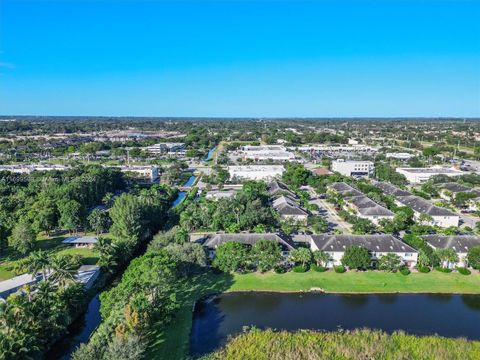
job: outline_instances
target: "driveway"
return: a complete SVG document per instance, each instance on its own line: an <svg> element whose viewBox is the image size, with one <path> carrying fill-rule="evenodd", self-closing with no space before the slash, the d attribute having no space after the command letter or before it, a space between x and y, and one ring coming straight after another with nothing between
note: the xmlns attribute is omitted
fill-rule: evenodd
<svg viewBox="0 0 480 360"><path fill-rule="evenodd" d="M352 225L340 218L334 208L332 204L328 203L325 199L315 199L308 202L312 204L316 204L319 208L319 214L324 216L328 222L330 227L334 229L336 228L340 229L343 233L351 233L351 229Z"/></svg>

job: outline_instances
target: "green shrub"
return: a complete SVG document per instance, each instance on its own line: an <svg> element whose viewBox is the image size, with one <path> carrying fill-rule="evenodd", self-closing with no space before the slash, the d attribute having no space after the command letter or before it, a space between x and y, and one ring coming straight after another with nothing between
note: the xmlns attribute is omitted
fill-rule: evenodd
<svg viewBox="0 0 480 360"><path fill-rule="evenodd" d="M282 274L286 272L287 270L285 266L281 265L276 265L274 268L274 272L278 274Z"/></svg>
<svg viewBox="0 0 480 360"><path fill-rule="evenodd" d="M463 275L470 275L471 273L472 272L468 269L464 267L458 267L456 268L459 273Z"/></svg>
<svg viewBox="0 0 480 360"><path fill-rule="evenodd" d="M244 332L228 341L224 348L209 356L208 360L223 360L246 359L266 360L273 359L393 359L401 358L415 360L433 359L444 360L478 359L480 345L479 341L470 341L458 338L448 338L433 336L419 336L407 335L401 332L390 335L379 331L363 330L324 332L317 332L306 330L296 332L278 331L269 330L263 331Z"/></svg>
<svg viewBox="0 0 480 360"><path fill-rule="evenodd" d="M438 266L437 267L433 268L437 271L445 273L451 273L452 271L452 269L447 268Z"/></svg>
<svg viewBox="0 0 480 360"><path fill-rule="evenodd" d="M411 273L409 269L405 267L404 267L400 269L400 273L403 275L409 275Z"/></svg>
<svg viewBox="0 0 480 360"><path fill-rule="evenodd" d="M344 273L346 271L345 267L340 265L341 266L334 266L334 271L337 273Z"/></svg>
<svg viewBox="0 0 480 360"><path fill-rule="evenodd" d="M422 273L428 273L430 272L430 268L425 266L421 266L417 267L418 271Z"/></svg>
<svg viewBox="0 0 480 360"><path fill-rule="evenodd" d="M313 271L319 272L323 272L327 271L327 268L323 267L324 266L319 266L315 264L311 265L311 267Z"/></svg>
<svg viewBox="0 0 480 360"><path fill-rule="evenodd" d="M301 265L297 265L293 267L293 272L300 273L306 273L304 272L308 271L308 267L306 265L305 267Z"/></svg>

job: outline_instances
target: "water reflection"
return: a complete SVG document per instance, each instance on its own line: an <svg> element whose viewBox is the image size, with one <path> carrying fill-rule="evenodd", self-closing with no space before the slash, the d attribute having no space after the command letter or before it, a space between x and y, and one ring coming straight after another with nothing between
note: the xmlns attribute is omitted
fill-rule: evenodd
<svg viewBox="0 0 480 360"><path fill-rule="evenodd" d="M291 330L310 329L334 331L340 328L345 329L365 328L379 329L389 332L400 330L416 335L438 334L448 337L463 337L480 340L480 295L429 295L425 294L371 295L344 295L305 293L301 294L257 293L252 292L223 294L210 301L198 305L194 313L190 349L192 355L197 356L213 351L224 343L228 337L239 333L247 326L254 326L261 329L267 328Z"/></svg>

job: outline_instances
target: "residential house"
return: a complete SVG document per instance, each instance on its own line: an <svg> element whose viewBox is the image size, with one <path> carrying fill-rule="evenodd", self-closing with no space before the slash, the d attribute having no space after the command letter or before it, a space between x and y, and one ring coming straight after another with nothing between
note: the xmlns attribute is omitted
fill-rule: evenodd
<svg viewBox="0 0 480 360"><path fill-rule="evenodd" d="M213 258L215 253L215 249L220 245L230 241L235 241L247 245L252 246L260 240L265 240L277 242L281 246L283 255L288 256L289 251L294 249L294 244L290 237L283 234L273 233L240 233L236 234L211 234L204 237L203 246L208 250L210 258Z"/></svg>
<svg viewBox="0 0 480 360"><path fill-rule="evenodd" d="M308 213L304 210L303 210L293 197L285 196L283 195L273 200L272 206L279 214L282 220L292 220L296 223L306 223L308 217Z"/></svg>
<svg viewBox="0 0 480 360"><path fill-rule="evenodd" d="M459 260L457 263L453 263L443 264L447 266L445 267L453 268L457 266L462 267L468 267L468 263L466 258L469 250L475 246L480 246L480 236L464 235L452 235L452 236L433 234L435 235L427 235L423 236L428 245L435 249L453 249L457 253Z"/></svg>
<svg viewBox="0 0 480 360"><path fill-rule="evenodd" d="M79 283L83 284L87 290L91 288L100 274L100 267L96 265L81 265L77 272L76 279Z"/></svg>
<svg viewBox="0 0 480 360"><path fill-rule="evenodd" d="M446 200L450 201L454 201L458 193L470 193L476 196L469 200L466 205L468 210L477 211L480 209L480 189L471 188L454 182L442 184L437 185L440 189L440 197Z"/></svg>
<svg viewBox="0 0 480 360"><path fill-rule="evenodd" d="M293 198L294 198L298 197L289 189L287 185L279 181L273 181L268 184L268 185L267 189L270 196L283 195L287 195Z"/></svg>
<svg viewBox="0 0 480 360"><path fill-rule="evenodd" d="M4 281L0 281L0 297L6 299L10 295L17 292L23 287L29 285L34 285L43 278L39 275L23 274Z"/></svg>
<svg viewBox="0 0 480 360"><path fill-rule="evenodd" d="M63 240L62 243L70 245L74 245L76 247L84 247L93 248L98 241L98 237L94 236L85 236L81 237L70 237Z"/></svg>
<svg viewBox="0 0 480 360"><path fill-rule="evenodd" d="M459 215L447 209L436 206L424 199L418 196L416 196L407 191L399 189L393 185L382 182L376 182L375 186L382 190L387 195L392 195L395 199L395 203L399 206L406 206L411 208L414 212L414 216L417 221L421 221L423 224L442 227L458 226L460 218ZM429 219L423 219L426 215Z"/></svg>
<svg viewBox="0 0 480 360"><path fill-rule="evenodd" d="M310 245L312 251L319 250L326 252L331 257L326 267L331 267L341 265L341 260L347 248L354 246L360 246L366 248L371 253L371 267L377 267L378 259L382 256L391 253L398 255L405 266L412 268L416 266L418 257L418 253L415 249L394 236L386 234L376 235L334 235L324 234L322 235L310 235L311 238Z"/></svg>

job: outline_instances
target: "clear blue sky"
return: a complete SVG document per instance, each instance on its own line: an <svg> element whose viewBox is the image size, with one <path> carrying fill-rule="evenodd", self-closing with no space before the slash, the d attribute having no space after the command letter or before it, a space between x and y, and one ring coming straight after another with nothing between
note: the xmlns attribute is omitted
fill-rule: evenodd
<svg viewBox="0 0 480 360"><path fill-rule="evenodd" d="M480 1L448 0L396 0L240 1L84 0L0 0L0 114L176 116L480 116Z"/></svg>

